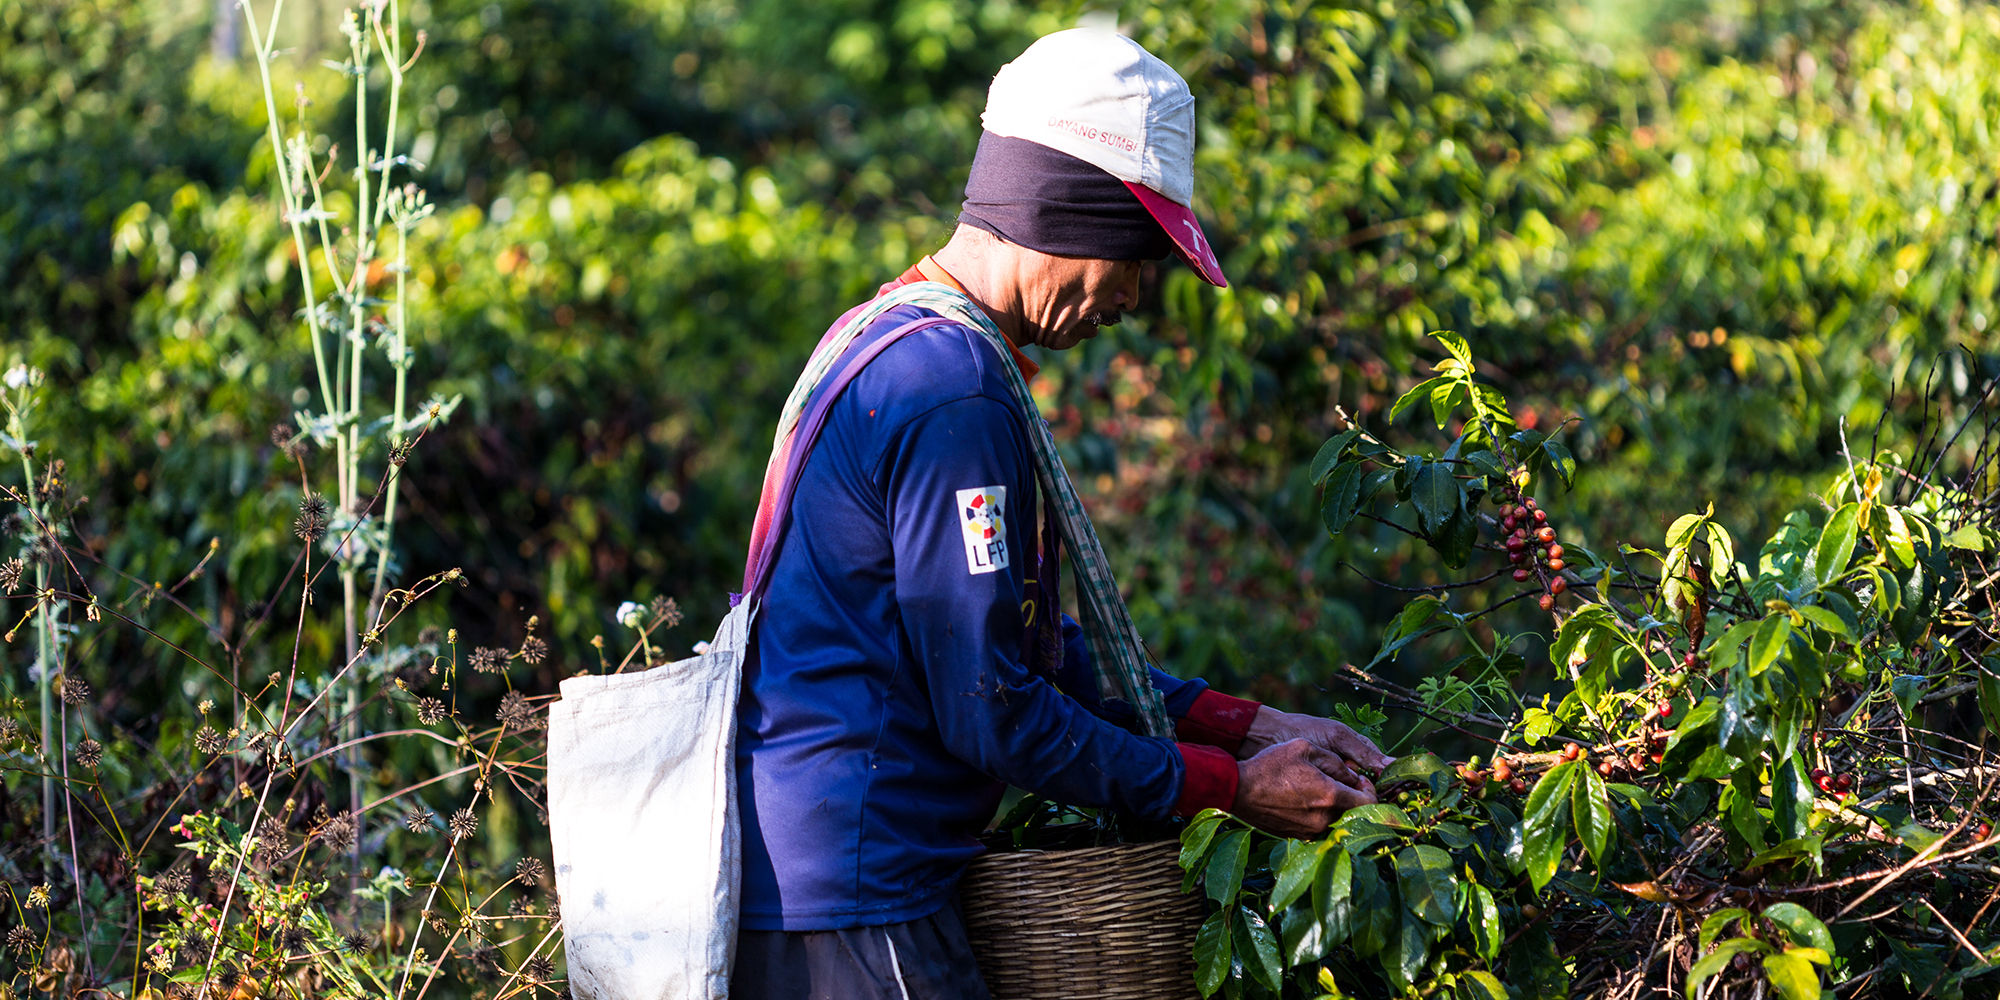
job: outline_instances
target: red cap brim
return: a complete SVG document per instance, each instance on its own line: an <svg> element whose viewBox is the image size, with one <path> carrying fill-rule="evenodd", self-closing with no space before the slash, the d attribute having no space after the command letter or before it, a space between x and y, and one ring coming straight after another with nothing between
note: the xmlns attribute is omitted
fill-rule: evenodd
<svg viewBox="0 0 2000 1000"><path fill-rule="evenodd" d="M1228 287L1228 283L1200 224L1189 207L1176 204L1147 186L1127 181L1126 185L1167 233L1179 254L1203 280L1217 287Z"/></svg>

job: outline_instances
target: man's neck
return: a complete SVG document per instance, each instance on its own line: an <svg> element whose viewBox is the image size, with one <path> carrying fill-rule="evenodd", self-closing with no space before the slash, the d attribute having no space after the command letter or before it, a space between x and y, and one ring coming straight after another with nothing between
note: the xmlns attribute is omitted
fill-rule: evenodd
<svg viewBox="0 0 2000 1000"><path fill-rule="evenodd" d="M963 290L985 312L1011 344L1017 348L1023 345L1021 314L1021 288L1017 263L1009 255L975 252L956 238L918 265L921 271L927 264L940 270ZM939 276L926 273L927 278L940 281Z"/></svg>

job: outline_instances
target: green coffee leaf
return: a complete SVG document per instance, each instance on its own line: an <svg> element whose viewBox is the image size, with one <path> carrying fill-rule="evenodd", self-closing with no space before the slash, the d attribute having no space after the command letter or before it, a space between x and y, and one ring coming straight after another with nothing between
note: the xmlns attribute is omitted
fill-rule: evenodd
<svg viewBox="0 0 2000 1000"><path fill-rule="evenodd" d="M1243 877L1251 844L1249 832L1245 830L1233 830L1225 835L1210 857L1204 878L1208 897L1225 907L1233 905Z"/></svg>
<svg viewBox="0 0 2000 1000"><path fill-rule="evenodd" d="M1850 637L1848 624L1839 616L1827 608L1814 605L1796 606L1797 611L1815 625L1827 631L1843 637Z"/></svg>
<svg viewBox="0 0 2000 1000"><path fill-rule="evenodd" d="M1565 446L1553 440L1544 443L1543 450L1549 457L1551 469L1563 483L1566 489L1572 488L1577 464L1573 455Z"/></svg>
<svg viewBox="0 0 2000 1000"><path fill-rule="evenodd" d="M1467 918L1477 952L1481 958L1488 962L1494 961L1504 938L1504 931L1496 902L1488 888L1476 882L1467 882L1468 895Z"/></svg>
<svg viewBox="0 0 2000 1000"><path fill-rule="evenodd" d="M1312 905L1321 925L1321 938L1328 947L1346 940L1352 931L1352 903L1351 896L1354 861L1344 848L1333 848L1319 867L1312 886Z"/></svg>
<svg viewBox="0 0 2000 1000"><path fill-rule="evenodd" d="M1360 506L1362 482L1366 474L1362 462L1356 461L1343 464L1334 471L1324 490L1320 519L1330 535L1338 535L1352 521Z"/></svg>
<svg viewBox="0 0 2000 1000"><path fill-rule="evenodd" d="M1830 954L1835 950L1830 931L1823 922L1799 904L1790 902L1781 902L1767 907L1762 914L1764 918L1785 928L1796 944L1816 949Z"/></svg>
<svg viewBox="0 0 2000 1000"><path fill-rule="evenodd" d="M1458 479L1453 474L1453 466L1442 462L1428 463L1417 472L1412 484L1411 499L1418 512L1425 532L1429 534L1439 531L1462 506L1463 491Z"/></svg>
<svg viewBox="0 0 2000 1000"><path fill-rule="evenodd" d="M1572 780L1572 812L1577 834L1595 864L1601 868L1604 855L1609 846L1613 824L1612 812L1607 789L1600 776L1587 766L1577 766L1577 779Z"/></svg>
<svg viewBox="0 0 2000 1000"><path fill-rule="evenodd" d="M1407 410L1420 402L1427 400L1434 389L1451 381L1448 377L1438 376L1422 381L1402 395L1392 407L1388 416L1388 422L1392 424Z"/></svg>
<svg viewBox="0 0 2000 1000"><path fill-rule="evenodd" d="M1709 977L1725 968L1737 953L1749 951L1769 951L1769 947L1751 938L1737 938L1723 943L1699 961L1689 970L1685 991L1688 1000L1695 998L1701 984Z"/></svg>
<svg viewBox="0 0 2000 1000"><path fill-rule="evenodd" d="M1885 544L1885 550L1898 567L1908 568L1915 565L1914 539L1907 518L1897 508L1884 506L1881 510L1885 516L1882 540Z"/></svg>
<svg viewBox="0 0 2000 1000"><path fill-rule="evenodd" d="M1797 954L1782 953L1766 956L1762 961L1767 976L1783 1000L1821 1000L1821 986L1819 974L1811 962Z"/></svg>
<svg viewBox="0 0 2000 1000"><path fill-rule="evenodd" d="M1750 643L1749 675L1754 677L1759 675L1772 664L1783 650L1790 637L1792 628L1789 616L1781 612L1772 614L1759 626Z"/></svg>
<svg viewBox="0 0 2000 1000"><path fill-rule="evenodd" d="M1451 857L1445 850L1429 845L1418 845L1405 848L1395 856L1399 887L1406 907L1423 921L1448 929L1455 923L1454 902L1457 897L1457 881L1452 871Z"/></svg>
<svg viewBox="0 0 2000 1000"><path fill-rule="evenodd" d="M1454 1000L1509 1000L1509 995L1504 985L1489 972L1474 970L1461 974L1456 985Z"/></svg>
<svg viewBox="0 0 2000 1000"><path fill-rule="evenodd" d="M1279 978L1282 973L1277 940L1264 920L1247 907L1237 906L1234 924L1234 948L1253 978L1275 993L1279 990Z"/></svg>
<svg viewBox="0 0 2000 1000"><path fill-rule="evenodd" d="M1571 784L1576 778L1578 761L1560 763L1544 774L1531 792L1525 807L1523 847L1523 858L1534 888L1538 892L1552 879L1567 841L1566 815Z"/></svg>
<svg viewBox="0 0 2000 1000"><path fill-rule="evenodd" d="M1347 448L1361 434L1360 427L1350 427L1349 429L1327 440L1317 453L1310 467L1310 480L1315 486L1323 482L1336 465Z"/></svg>
<svg viewBox="0 0 2000 1000"><path fill-rule="evenodd" d="M1812 789L1803 770L1803 765L1800 755L1792 754L1779 766L1773 770L1771 780L1771 799L1774 822L1778 829L1780 841L1792 841L1806 836L1814 798Z"/></svg>
<svg viewBox="0 0 2000 1000"><path fill-rule="evenodd" d="M1855 547L1857 528L1858 505L1850 502L1836 510L1823 530L1815 550L1815 573L1818 585L1823 587L1829 584L1845 570Z"/></svg>
<svg viewBox="0 0 2000 1000"><path fill-rule="evenodd" d="M1749 910L1732 907L1718 911L1705 918L1699 929L1698 936L1698 946L1706 951L1730 922L1748 916Z"/></svg>
<svg viewBox="0 0 2000 1000"><path fill-rule="evenodd" d="M1207 855L1208 849L1226 814L1213 809L1205 810L1195 818L1183 832L1181 837L1182 847L1177 863L1185 870L1193 870Z"/></svg>
<svg viewBox="0 0 2000 1000"><path fill-rule="evenodd" d="M1277 916L1280 953L1285 966L1292 967L1309 964L1323 958L1330 946L1324 939L1322 923L1309 908L1303 905L1294 905Z"/></svg>
<svg viewBox="0 0 2000 1000"><path fill-rule="evenodd" d="M1211 996L1220 989L1230 970L1231 960L1230 910L1225 909L1212 914L1197 932L1194 949L1197 987L1204 998Z"/></svg>
<svg viewBox="0 0 2000 1000"><path fill-rule="evenodd" d="M1281 912L1311 888L1313 879L1326 852L1335 846L1329 839L1311 843L1300 840L1286 841L1286 852L1272 892L1269 913Z"/></svg>

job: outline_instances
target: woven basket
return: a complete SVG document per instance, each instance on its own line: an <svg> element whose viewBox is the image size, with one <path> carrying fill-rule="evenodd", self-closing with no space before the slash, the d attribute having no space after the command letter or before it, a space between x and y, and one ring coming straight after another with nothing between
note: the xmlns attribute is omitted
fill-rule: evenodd
<svg viewBox="0 0 2000 1000"><path fill-rule="evenodd" d="M1173 841L1068 850L989 853L969 864L960 888L971 947L994 1000L1194 1000L1199 996L1194 983L1193 942L1204 917L1200 896L1181 893L1177 843Z"/></svg>

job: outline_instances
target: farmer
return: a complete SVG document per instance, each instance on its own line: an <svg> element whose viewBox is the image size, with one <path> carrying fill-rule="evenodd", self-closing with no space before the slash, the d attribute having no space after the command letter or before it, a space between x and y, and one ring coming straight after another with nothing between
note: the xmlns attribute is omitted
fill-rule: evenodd
<svg viewBox="0 0 2000 1000"><path fill-rule="evenodd" d="M993 81L958 226L948 244L884 287L876 300L926 290L983 313L1005 341L979 333L980 322L944 322L892 341L831 398L785 511L776 511L768 483L753 554L768 530L773 569L754 623L739 709L737 767L743 838L740 928L732 986L736 998L986 998L955 900L955 884L1010 783L1074 805L1112 807L1157 820L1219 806L1275 833L1316 836L1345 809L1375 800L1365 769L1390 762L1373 744L1337 722L1281 712L1150 670L1179 742L1134 734L1135 707L1100 695L1089 644L1074 621L1054 622L1054 572L1044 568L1050 515L1037 486L1035 432L1041 425L1009 378L1033 379L1038 367L1020 348L1070 349L1135 306L1142 263L1176 254L1213 286L1227 283L1192 211L1193 99L1183 79L1136 43L1111 32L1078 28L1041 38ZM891 330L941 312L900 303L872 320L841 358L855 358Z"/></svg>

